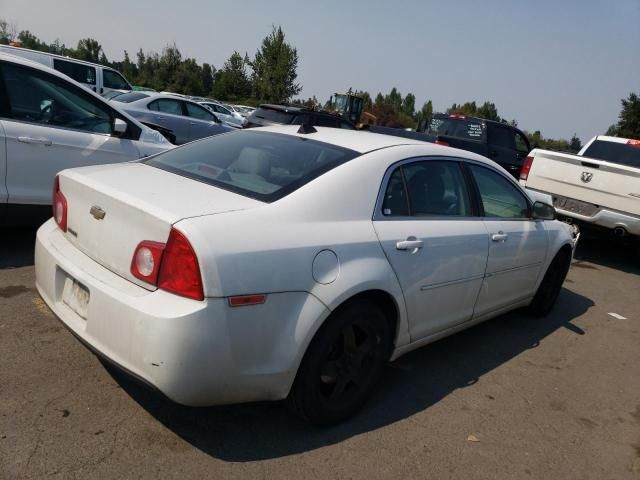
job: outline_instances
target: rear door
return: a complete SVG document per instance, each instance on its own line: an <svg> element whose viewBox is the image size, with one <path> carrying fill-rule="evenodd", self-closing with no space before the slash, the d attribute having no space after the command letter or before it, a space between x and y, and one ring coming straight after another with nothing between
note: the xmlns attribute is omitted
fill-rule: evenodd
<svg viewBox="0 0 640 480"><path fill-rule="evenodd" d="M176 144L182 144L190 141L190 130L189 119L184 114L183 103L180 99L161 98L149 102L147 108L153 112L152 117L152 122L156 123L173 131L176 137Z"/></svg>
<svg viewBox="0 0 640 480"><path fill-rule="evenodd" d="M529 201L517 186L503 174L489 167L469 163L468 167L477 190L487 231L489 235L489 253L484 282L474 312L475 316L481 316L502 309L534 295L538 277L546 257L547 247L547 235L543 222L531 219L531 206Z"/></svg>
<svg viewBox="0 0 640 480"><path fill-rule="evenodd" d="M387 173L381 190L384 196L379 201L374 217L374 226L384 251L395 272L404 293L412 341L465 322L472 318L473 308L483 281L488 251L488 235L482 219L477 216L469 194L459 162L441 159L407 160Z"/></svg>
<svg viewBox="0 0 640 480"><path fill-rule="evenodd" d="M72 83L32 68L6 62L0 62L0 72L9 108L0 119L5 134L6 150L6 183L9 203L16 204L47 205L51 203L51 191L53 179L58 171L72 167L128 161L139 158L139 152L133 140L111 136L114 112L105 104Z"/></svg>

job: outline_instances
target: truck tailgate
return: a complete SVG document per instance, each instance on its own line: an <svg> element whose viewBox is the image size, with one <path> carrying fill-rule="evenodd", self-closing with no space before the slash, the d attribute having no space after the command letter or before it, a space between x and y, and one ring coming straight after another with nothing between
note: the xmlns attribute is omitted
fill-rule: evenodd
<svg viewBox="0 0 640 480"><path fill-rule="evenodd" d="M640 169L576 155L567 154L538 149L532 152L534 159L525 186L530 189L541 191L611 209L636 215L640 215Z"/></svg>

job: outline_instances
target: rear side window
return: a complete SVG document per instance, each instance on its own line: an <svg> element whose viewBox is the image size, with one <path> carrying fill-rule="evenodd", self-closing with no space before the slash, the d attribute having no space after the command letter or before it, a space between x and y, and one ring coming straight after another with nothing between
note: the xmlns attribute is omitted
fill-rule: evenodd
<svg viewBox="0 0 640 480"><path fill-rule="evenodd" d="M96 69L91 66L73 62L62 60L55 58L54 61L54 68L69 77L78 82L92 85L96 85Z"/></svg>
<svg viewBox="0 0 640 480"><path fill-rule="evenodd" d="M528 218L529 214L529 205L521 192L509 181L497 173L487 168L474 165L470 165L469 167L475 180L481 199L485 217L492 217L512 219Z"/></svg>
<svg viewBox="0 0 640 480"><path fill-rule="evenodd" d="M382 207L384 216L403 216L407 215L416 216L472 216L471 209L464 178L457 162L431 160L412 163L399 167L390 177Z"/></svg>
<svg viewBox="0 0 640 480"><path fill-rule="evenodd" d="M213 136L164 153L149 159L145 163L171 172L266 202L270 202L280 199L326 172L357 156L357 152L313 140L275 133L244 130Z"/></svg>
<svg viewBox="0 0 640 480"><path fill-rule="evenodd" d="M287 124L291 123L292 119L294 118L295 114L290 112L286 112L278 110L274 110L266 108L259 108L251 115L258 118L278 123Z"/></svg>
<svg viewBox="0 0 640 480"><path fill-rule="evenodd" d="M183 114L181 102L177 100L171 99L159 99L152 102L148 104L148 109L165 113L177 115L181 115Z"/></svg>
<svg viewBox="0 0 640 480"><path fill-rule="evenodd" d="M490 145L515 150L516 147L514 131L508 128L496 125L490 124L488 127L488 141Z"/></svg>
<svg viewBox="0 0 640 480"><path fill-rule="evenodd" d="M127 81L118 72L106 69L103 69L103 79L104 87L113 89L124 90L131 90L131 87Z"/></svg>
<svg viewBox="0 0 640 480"><path fill-rule="evenodd" d="M150 95L144 94L146 93L135 91L137 92L132 92L115 95L111 100L124 103L130 103L139 100L143 98L146 98Z"/></svg>
<svg viewBox="0 0 640 480"><path fill-rule="evenodd" d="M640 145L605 141L601 140L595 140L587 149L582 156L607 161L613 163L640 168Z"/></svg>

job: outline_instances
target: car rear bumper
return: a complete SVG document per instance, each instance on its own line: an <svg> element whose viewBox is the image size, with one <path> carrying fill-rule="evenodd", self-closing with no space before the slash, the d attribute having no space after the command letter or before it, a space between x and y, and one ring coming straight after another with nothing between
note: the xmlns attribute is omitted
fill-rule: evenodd
<svg viewBox="0 0 640 480"><path fill-rule="evenodd" d="M309 332L303 325L315 325L329 313L326 307L312 295L304 292L288 292L269 295L264 305L230 308L226 298L207 298L203 301L196 301L158 290L151 292L120 277L100 265L75 248L50 219L38 230L35 253L36 285L39 293L57 317L91 350L159 390L173 401L190 406L214 405L249 401L282 399L287 395L309 339ZM83 317L63 300L65 283L69 277L89 291L89 300Z"/></svg>
<svg viewBox="0 0 640 480"><path fill-rule="evenodd" d="M628 234L640 236L640 217L630 214L610 209L605 207L588 204L593 212L591 215L582 214L556 206L555 207L558 215L572 219L576 221L609 229L613 229L622 228ZM526 190L534 195L542 194L551 196L552 198L557 195L530 189ZM586 203L578 200L574 200L581 203Z"/></svg>

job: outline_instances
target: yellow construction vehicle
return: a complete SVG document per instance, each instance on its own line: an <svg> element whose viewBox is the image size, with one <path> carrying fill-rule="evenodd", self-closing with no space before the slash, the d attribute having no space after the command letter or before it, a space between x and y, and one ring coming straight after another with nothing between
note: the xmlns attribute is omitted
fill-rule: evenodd
<svg viewBox="0 0 640 480"><path fill-rule="evenodd" d="M335 93L331 103L333 111L343 118L352 122L359 128L361 128L365 125L376 125L377 117L368 112L363 112L364 103L362 97L354 93L353 93L351 89L345 93Z"/></svg>

